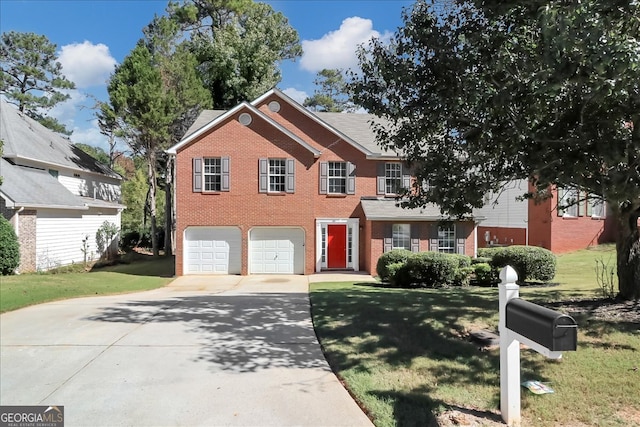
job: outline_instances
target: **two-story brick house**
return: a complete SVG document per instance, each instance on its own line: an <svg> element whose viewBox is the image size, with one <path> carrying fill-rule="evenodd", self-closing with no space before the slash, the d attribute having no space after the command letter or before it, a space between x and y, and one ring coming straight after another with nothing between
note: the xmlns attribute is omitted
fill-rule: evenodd
<svg viewBox="0 0 640 427"><path fill-rule="evenodd" d="M393 152L380 150L368 123L372 116L363 114L317 113L309 111L278 90L274 89L250 103L243 103L227 111L204 111L179 143L167 151L175 156L176 252L176 274L309 274L325 270L351 270L375 273L375 264L382 253L393 248L404 248L414 251L432 250L473 255L476 251L477 219L453 220L442 216L437 206L408 210L397 207L395 197L398 189L409 184L411 177L401 159Z"/></svg>
<svg viewBox="0 0 640 427"><path fill-rule="evenodd" d="M615 219L602 199L586 193L576 188L550 188L551 197L541 201L520 198L525 192L534 190L526 180L516 180L508 183L499 194L488 194L486 206L474 211L475 215L485 218L478 228L478 247L486 247L494 245L529 245L543 247L557 253L562 253L590 247L603 243L616 241L617 225Z"/></svg>

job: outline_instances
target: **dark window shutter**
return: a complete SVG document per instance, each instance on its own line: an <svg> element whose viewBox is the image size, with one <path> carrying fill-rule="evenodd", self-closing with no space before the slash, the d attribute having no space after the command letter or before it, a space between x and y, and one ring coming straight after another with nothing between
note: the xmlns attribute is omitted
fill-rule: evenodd
<svg viewBox="0 0 640 427"><path fill-rule="evenodd" d="M347 162L347 183L346 193L349 194L355 194L355 168L356 170L355 164L351 163L352 162Z"/></svg>
<svg viewBox="0 0 640 427"><path fill-rule="evenodd" d="M383 242L383 252L388 252L392 250L393 246L392 231L393 233L392 224L383 224L384 235Z"/></svg>
<svg viewBox="0 0 640 427"><path fill-rule="evenodd" d="M430 251L438 252L439 248L438 241L438 239L430 239L430 243L429 248Z"/></svg>
<svg viewBox="0 0 640 427"><path fill-rule="evenodd" d="M295 193L295 159L286 159L286 170L285 191L288 193Z"/></svg>
<svg viewBox="0 0 640 427"><path fill-rule="evenodd" d="M411 230L410 228L411 238L411 251L415 253L420 251L420 224L411 224Z"/></svg>
<svg viewBox="0 0 640 427"><path fill-rule="evenodd" d="M319 183L319 193L322 194L327 194L328 190L328 162L320 162L319 169L320 176Z"/></svg>
<svg viewBox="0 0 640 427"><path fill-rule="evenodd" d="M230 191L230 157L221 157L221 191L226 191L226 192Z"/></svg>
<svg viewBox="0 0 640 427"><path fill-rule="evenodd" d="M192 160L193 168L192 166L193 172L193 192L202 192L203 188L202 183L202 158L193 158Z"/></svg>
<svg viewBox="0 0 640 427"><path fill-rule="evenodd" d="M465 253L465 239L463 238L457 238L456 240L456 244L457 254L461 254L464 255Z"/></svg>
<svg viewBox="0 0 640 427"><path fill-rule="evenodd" d="M382 195L384 195L386 191L386 186L385 167L385 163L383 162L378 162L377 167L377 194Z"/></svg>
<svg viewBox="0 0 640 427"><path fill-rule="evenodd" d="M264 193L268 192L268 159L264 158L259 158L259 192Z"/></svg>

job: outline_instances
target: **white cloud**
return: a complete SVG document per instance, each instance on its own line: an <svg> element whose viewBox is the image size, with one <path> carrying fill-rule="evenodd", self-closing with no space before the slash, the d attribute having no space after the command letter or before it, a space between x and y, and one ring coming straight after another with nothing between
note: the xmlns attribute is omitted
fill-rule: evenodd
<svg viewBox="0 0 640 427"><path fill-rule="evenodd" d="M371 38L378 38L385 39L389 38L389 33L380 34L379 32L373 29L373 24L371 20L358 17L351 17L343 20L339 29L328 33L318 40L303 40L302 45L304 53L301 59L300 64L302 69L315 73L325 68L331 69L338 68L344 69L353 68L357 66L356 50L358 45L368 42Z"/></svg>
<svg viewBox="0 0 640 427"><path fill-rule="evenodd" d="M282 92L297 102L302 105L304 101L308 96L307 92L303 91L293 88L287 88L283 90L282 91Z"/></svg>
<svg viewBox="0 0 640 427"><path fill-rule="evenodd" d="M107 152L109 151L109 146L107 137L105 135L101 134L97 124L97 121L93 121L90 127L82 129L77 127L73 128L73 132L71 136L70 135L70 140L75 143L81 143L96 147L100 147Z"/></svg>
<svg viewBox="0 0 640 427"><path fill-rule="evenodd" d="M70 80L75 83L77 88L83 88L104 85L112 72L117 62L110 54L108 46L101 44L95 45L88 41L81 43L76 43L62 46L58 59L62 66L64 75Z"/></svg>
<svg viewBox="0 0 640 427"><path fill-rule="evenodd" d="M70 98L67 100L59 103L49 110L45 112L45 115L50 116L54 118L67 127L67 129L73 129L75 126L75 120L78 114L78 111L82 109L83 103L87 100L87 96L83 93L77 90L65 90L60 92L69 94Z"/></svg>

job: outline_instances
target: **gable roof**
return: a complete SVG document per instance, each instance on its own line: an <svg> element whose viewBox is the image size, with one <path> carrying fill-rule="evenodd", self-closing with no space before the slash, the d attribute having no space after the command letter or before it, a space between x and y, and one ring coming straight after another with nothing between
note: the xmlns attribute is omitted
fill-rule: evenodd
<svg viewBox="0 0 640 427"><path fill-rule="evenodd" d="M280 124L249 103L243 102L232 109L216 116L215 113L216 110L204 110L189 129L182 140L177 144L166 150L167 153L176 154L178 150L187 145L216 126L223 121L244 109L248 110L290 138L298 143L312 153L316 157L320 156L321 152ZM212 121L206 122L206 117L215 117ZM193 128L202 123L206 123L195 130Z"/></svg>
<svg viewBox="0 0 640 427"><path fill-rule="evenodd" d="M25 166L19 166L4 158L0 158L0 176L4 177L0 188L0 195L6 202L7 207L14 208L18 207L85 210L90 207L121 208L127 207L119 203L84 197L76 196L48 172L43 170Z"/></svg>
<svg viewBox="0 0 640 427"><path fill-rule="evenodd" d="M220 110L203 110L195 121L188 129L180 143L167 150L171 154L199 136L216 126L216 124L238 111L241 106L252 106L251 110L273 125L277 126L299 142L302 140L258 109L259 105L271 96L274 95L316 123L323 127L355 148L366 155L370 159L397 159L401 157L395 151L381 148L376 141L376 136L370 124L382 121L376 116L364 113L344 113L312 112L298 103L278 89L273 88L249 104L245 102L228 111Z"/></svg>
<svg viewBox="0 0 640 427"><path fill-rule="evenodd" d="M0 174L3 178L3 182L0 188L0 193L7 202L7 206L11 207L22 206L35 208L39 207L56 208L77 209L84 210L88 209L82 201L68 190L55 178L43 170L15 165L4 159L0 159Z"/></svg>
<svg viewBox="0 0 640 427"><path fill-rule="evenodd" d="M74 146L70 140L47 128L23 113L3 99L0 99L0 138L4 142L3 151L3 158L34 161L49 165L62 167L82 172L88 172L103 175L122 180L121 176L86 153Z"/></svg>
<svg viewBox="0 0 640 427"><path fill-rule="evenodd" d="M397 153L389 150L383 150L376 144L375 135L370 126L370 122L380 122L380 119L375 116L370 114L350 113L335 113L313 112L309 110L288 96L277 88L273 88L252 102L253 105L258 105L272 95L275 95L306 116L348 143L363 153L369 158L389 157L398 158Z"/></svg>

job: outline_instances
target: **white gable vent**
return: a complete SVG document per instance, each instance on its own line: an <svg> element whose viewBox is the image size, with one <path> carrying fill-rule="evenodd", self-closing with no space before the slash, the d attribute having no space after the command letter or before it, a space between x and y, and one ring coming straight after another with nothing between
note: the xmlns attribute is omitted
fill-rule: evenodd
<svg viewBox="0 0 640 427"><path fill-rule="evenodd" d="M247 126L251 124L252 120L252 116L248 113L243 113L239 115L238 120L241 124Z"/></svg>
<svg viewBox="0 0 640 427"><path fill-rule="evenodd" d="M279 112L281 107L279 102L277 101L272 101L268 104L268 108L273 112Z"/></svg>

